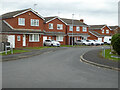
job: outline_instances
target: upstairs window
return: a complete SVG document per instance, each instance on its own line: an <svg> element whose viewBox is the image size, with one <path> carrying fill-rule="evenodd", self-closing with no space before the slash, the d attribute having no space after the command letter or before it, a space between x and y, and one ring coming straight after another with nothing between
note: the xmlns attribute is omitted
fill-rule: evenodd
<svg viewBox="0 0 120 90"><path fill-rule="evenodd" d="M106 30L106 34L109 34L109 30Z"/></svg>
<svg viewBox="0 0 120 90"><path fill-rule="evenodd" d="M102 33L104 33L104 29L103 28Z"/></svg>
<svg viewBox="0 0 120 90"><path fill-rule="evenodd" d="M63 25L61 24L57 24L57 30L62 30L63 29Z"/></svg>
<svg viewBox="0 0 120 90"><path fill-rule="evenodd" d="M25 18L18 18L18 25L25 26Z"/></svg>
<svg viewBox="0 0 120 90"><path fill-rule="evenodd" d="M69 26L69 31L73 31L73 26Z"/></svg>
<svg viewBox="0 0 120 90"><path fill-rule="evenodd" d="M37 19L31 19L31 26L39 26L39 20Z"/></svg>
<svg viewBox="0 0 120 90"><path fill-rule="evenodd" d="M87 28L85 27L83 27L83 32L87 32Z"/></svg>
<svg viewBox="0 0 120 90"><path fill-rule="evenodd" d="M53 24L51 22L49 25L49 29L53 29Z"/></svg>
<svg viewBox="0 0 120 90"><path fill-rule="evenodd" d="M80 31L80 27L76 27L76 31Z"/></svg>

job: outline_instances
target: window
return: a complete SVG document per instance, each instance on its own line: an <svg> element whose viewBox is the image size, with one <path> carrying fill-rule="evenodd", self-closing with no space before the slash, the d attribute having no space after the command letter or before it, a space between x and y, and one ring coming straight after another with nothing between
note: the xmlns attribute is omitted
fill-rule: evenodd
<svg viewBox="0 0 120 90"><path fill-rule="evenodd" d="M31 19L31 26L39 26L39 20L37 19Z"/></svg>
<svg viewBox="0 0 120 90"><path fill-rule="evenodd" d="M102 33L104 33L104 29L103 28Z"/></svg>
<svg viewBox="0 0 120 90"><path fill-rule="evenodd" d="M80 31L80 27L76 27L76 31Z"/></svg>
<svg viewBox="0 0 120 90"><path fill-rule="evenodd" d="M39 42L39 34L33 34L29 35L29 41L32 42Z"/></svg>
<svg viewBox="0 0 120 90"><path fill-rule="evenodd" d="M53 24L51 22L49 25L49 29L53 29Z"/></svg>
<svg viewBox="0 0 120 90"><path fill-rule="evenodd" d="M21 37L19 36L17 36L17 41L20 41L21 39Z"/></svg>
<svg viewBox="0 0 120 90"><path fill-rule="evenodd" d="M63 41L63 36L57 36L56 39L58 41Z"/></svg>
<svg viewBox="0 0 120 90"><path fill-rule="evenodd" d="M69 31L73 31L73 26L69 26Z"/></svg>
<svg viewBox="0 0 120 90"><path fill-rule="evenodd" d="M106 30L106 34L109 34L109 30Z"/></svg>
<svg viewBox="0 0 120 90"><path fill-rule="evenodd" d="M61 24L57 24L57 28L58 30L62 30L63 29L63 25Z"/></svg>
<svg viewBox="0 0 120 90"><path fill-rule="evenodd" d="M18 25L26 26L25 25L25 18L18 18Z"/></svg>
<svg viewBox="0 0 120 90"><path fill-rule="evenodd" d="M87 32L87 28L85 27L83 27L83 32Z"/></svg>

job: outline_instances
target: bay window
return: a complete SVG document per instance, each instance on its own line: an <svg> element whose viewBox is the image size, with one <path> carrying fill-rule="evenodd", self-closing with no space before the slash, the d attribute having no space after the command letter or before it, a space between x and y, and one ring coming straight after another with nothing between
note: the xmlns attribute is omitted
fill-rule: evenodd
<svg viewBox="0 0 120 90"><path fill-rule="evenodd" d="M32 42L39 42L39 34L33 34L29 35L29 41Z"/></svg>

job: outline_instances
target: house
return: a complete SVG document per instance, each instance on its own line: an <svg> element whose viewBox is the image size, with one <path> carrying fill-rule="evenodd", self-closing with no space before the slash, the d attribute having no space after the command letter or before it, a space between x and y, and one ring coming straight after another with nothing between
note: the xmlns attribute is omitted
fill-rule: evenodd
<svg viewBox="0 0 120 90"><path fill-rule="evenodd" d="M79 20L70 19L62 18L60 19L66 23L66 45L72 45L72 42L74 45L74 41L84 39L88 39L86 38L90 36L88 34L88 30L89 26L86 24L85 24L83 19Z"/></svg>
<svg viewBox="0 0 120 90"><path fill-rule="evenodd" d="M87 38L90 40L95 40L104 41L104 38L107 37L111 37L112 35L112 30L109 26L105 25L88 25L90 26L89 29L89 33L90 37Z"/></svg>
<svg viewBox="0 0 120 90"><path fill-rule="evenodd" d="M66 32L65 34L66 30L66 24L63 20L56 16L52 17L45 17L44 26L45 33L43 37L43 41L47 39L51 39L59 41L61 44L61 45L65 45L66 43L65 36L66 38Z"/></svg>
<svg viewBox="0 0 120 90"><path fill-rule="evenodd" d="M28 9L20 10L11 12L1 15L0 24L1 22L0 27L0 34L5 35L7 36L8 42L10 42L13 48L28 47L36 47L43 46L43 37L44 31L43 33L44 25L44 21L45 19L35 11L30 8Z"/></svg>
<svg viewBox="0 0 120 90"><path fill-rule="evenodd" d="M112 30L112 34L115 34L119 32L119 26L109 26Z"/></svg>

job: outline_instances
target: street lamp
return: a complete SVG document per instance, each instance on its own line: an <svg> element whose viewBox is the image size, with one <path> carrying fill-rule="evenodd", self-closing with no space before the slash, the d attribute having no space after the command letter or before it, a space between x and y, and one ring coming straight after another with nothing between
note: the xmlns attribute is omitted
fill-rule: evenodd
<svg viewBox="0 0 120 90"><path fill-rule="evenodd" d="M74 27L74 23L73 18L74 18L74 14L72 14L72 45L73 47L73 32L74 28L73 27Z"/></svg>

